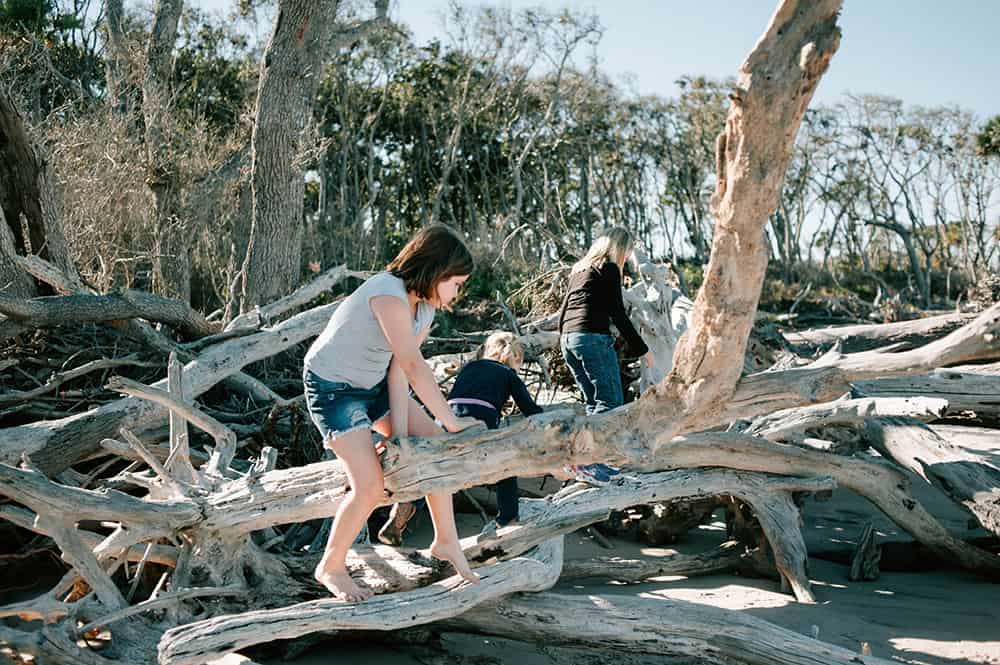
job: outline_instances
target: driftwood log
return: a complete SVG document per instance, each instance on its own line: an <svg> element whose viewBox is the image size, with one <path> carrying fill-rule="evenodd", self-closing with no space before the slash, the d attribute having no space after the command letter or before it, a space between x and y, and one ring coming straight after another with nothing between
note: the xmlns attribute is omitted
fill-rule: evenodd
<svg viewBox="0 0 1000 665"><path fill-rule="evenodd" d="M0 639L46 663L204 663L262 641L327 631L378 630L444 621L447 627L554 643L572 643L728 663L883 663L743 615L658 598L654 604L619 597L573 598L547 593L562 570L562 534L606 517L610 510L637 503L716 496L736 496L754 508L776 569L799 601L812 601L794 494L843 487L867 498L922 544L987 577L1000 578L1000 557L953 537L913 496L903 467L920 471L988 525L995 528L995 470L988 460L923 438L917 449L896 435L897 417L909 427L948 412L950 397L911 389L902 395L936 399L891 401L877 390L829 405L847 393L896 377L911 380L943 367L1000 358L1000 304L942 337L910 350L832 351L808 365L744 376L744 358L769 254L763 227L774 210L798 125L839 41L839 0L782 0L765 32L741 68L724 133L718 137L717 186L711 205L716 224L710 262L665 376L648 375L651 386L632 405L588 418L568 409L549 411L497 431L473 431L437 438L390 441L383 459L388 503L497 481L508 476L541 476L571 464L604 462L626 467L629 473L606 488L569 487L549 498L525 503L524 521L487 540L462 541L468 557L477 563L484 583L472 587L415 552L405 559L382 549L358 547L351 565L382 594L362 604L333 602L311 580L309 555L274 548L274 528L332 515L348 487L338 461L275 470L275 451L264 449L251 467L234 465L232 432L192 404L199 395L247 366L317 335L337 304L313 308L263 328L283 312L290 301L237 320L151 389L118 381L114 386L133 395L70 418L6 428L0 466L0 493L11 500L0 516L52 539L72 568L56 586L35 599L0 609L0 615L46 621L35 631L0 626ZM142 463L131 465L98 491L74 486L60 475L85 456L127 449ZM845 457L809 446L810 428L851 427L889 457ZM659 294L653 308L635 313L650 334L662 328L662 356L678 330L677 322L658 320L672 309L660 273L646 270L641 286ZM187 441L187 423L210 432L215 443L208 458L197 459ZM144 443L143 434L169 421L172 437L165 460ZM112 639L100 652L80 646L81 633L108 628ZM159 577L151 592L135 598L141 571L154 568ZM745 431L717 431L736 420ZM313 290L290 299L299 306Z"/></svg>

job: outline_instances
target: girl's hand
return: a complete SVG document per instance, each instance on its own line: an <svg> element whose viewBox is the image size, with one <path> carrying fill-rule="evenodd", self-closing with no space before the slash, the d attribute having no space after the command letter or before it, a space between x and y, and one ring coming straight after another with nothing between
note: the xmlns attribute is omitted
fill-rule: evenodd
<svg viewBox="0 0 1000 665"><path fill-rule="evenodd" d="M655 365L655 358L651 350L642 356L642 360L646 366L648 368L652 369Z"/></svg>
<svg viewBox="0 0 1000 665"><path fill-rule="evenodd" d="M455 417L444 423L444 426L447 431L451 433L456 433L475 426L484 424L479 419L471 417Z"/></svg>

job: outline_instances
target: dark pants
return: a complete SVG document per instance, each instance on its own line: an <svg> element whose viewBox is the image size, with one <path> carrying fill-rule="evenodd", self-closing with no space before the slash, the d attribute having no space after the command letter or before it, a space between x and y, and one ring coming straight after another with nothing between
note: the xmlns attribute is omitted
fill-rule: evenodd
<svg viewBox="0 0 1000 665"><path fill-rule="evenodd" d="M497 522L502 527L510 522L518 519L518 486L516 477L510 477L496 483L498 511ZM450 406L457 417L472 417L482 421L490 430L499 428L499 413L494 409L475 404L454 404Z"/></svg>

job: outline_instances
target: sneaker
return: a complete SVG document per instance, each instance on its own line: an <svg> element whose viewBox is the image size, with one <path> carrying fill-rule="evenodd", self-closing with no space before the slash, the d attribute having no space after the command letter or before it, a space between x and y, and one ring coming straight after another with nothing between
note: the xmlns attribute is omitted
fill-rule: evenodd
<svg viewBox="0 0 1000 665"><path fill-rule="evenodd" d="M486 523L476 537L476 542L479 543L496 539L497 535L497 531L499 527L497 521L494 519Z"/></svg>
<svg viewBox="0 0 1000 665"><path fill-rule="evenodd" d="M579 465L568 467L576 481L600 487L609 484L613 478L622 472L618 469L604 464L596 463L597 464Z"/></svg>
<svg viewBox="0 0 1000 665"><path fill-rule="evenodd" d="M498 537L498 530L510 526L516 526L520 524L520 519L513 519L501 525L497 519L492 519L484 525L476 538L477 543L494 540Z"/></svg>
<svg viewBox="0 0 1000 665"><path fill-rule="evenodd" d="M386 522L378 533L378 540L386 545L399 546L403 544L403 534L408 523L417 512L416 506L412 503L406 502L394 504Z"/></svg>

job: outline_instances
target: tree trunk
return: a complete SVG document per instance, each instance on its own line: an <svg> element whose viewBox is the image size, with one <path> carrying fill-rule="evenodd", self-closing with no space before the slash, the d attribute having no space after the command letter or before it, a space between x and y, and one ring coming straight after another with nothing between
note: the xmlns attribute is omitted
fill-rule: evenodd
<svg viewBox="0 0 1000 665"><path fill-rule="evenodd" d="M170 149L171 97L170 74L173 45L176 40L178 23L183 7L183 0L157 0L154 22L146 53L146 66L143 84L143 109L147 158L147 172L146 183L153 195L152 227L154 239L153 274L153 290L186 303L190 301L191 270L189 252L192 232L184 226L178 215L180 185Z"/></svg>
<svg viewBox="0 0 1000 665"><path fill-rule="evenodd" d="M777 8L766 33L741 67L724 131L717 139L717 186L710 203L716 222L710 259L687 332L678 343L673 374L657 390L677 390L688 409L712 411L728 403L742 371L742 360L753 324L769 254L763 230L776 207L784 176L791 158L795 137L815 88L839 45L840 31L836 24L841 2L832 0L810 4L785 1Z"/></svg>
<svg viewBox="0 0 1000 665"><path fill-rule="evenodd" d="M0 297L6 296L18 298L29 298L37 294L36 285L33 279L18 264L16 259L18 255L15 245L15 239L12 229L7 225L2 206L0 208Z"/></svg>
<svg viewBox="0 0 1000 665"><path fill-rule="evenodd" d="M19 255L36 254L56 265L68 274L75 274L61 226L49 165L32 142L10 95L0 92L0 207L4 213L0 223L5 223L7 240L12 240L14 251Z"/></svg>
<svg viewBox="0 0 1000 665"><path fill-rule="evenodd" d="M243 267L241 312L265 304L283 295L298 282L300 271L304 186L302 158L302 138L312 111L312 104L331 42L339 1L279 0L273 32L262 59L252 139L251 167L252 207L251 235Z"/></svg>
<svg viewBox="0 0 1000 665"><path fill-rule="evenodd" d="M106 9L107 50L106 63L106 84L109 104L117 113L128 114L128 99L129 93L126 75L128 65L123 32L124 4L123 0L107 0L105 5Z"/></svg>

